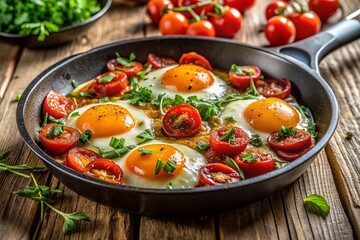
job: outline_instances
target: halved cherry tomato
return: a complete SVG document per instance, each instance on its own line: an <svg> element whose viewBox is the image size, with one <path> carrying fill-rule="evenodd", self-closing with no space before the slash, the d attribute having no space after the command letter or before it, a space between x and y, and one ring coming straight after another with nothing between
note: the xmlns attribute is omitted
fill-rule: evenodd
<svg viewBox="0 0 360 240"><path fill-rule="evenodd" d="M205 68L212 71L213 70L208 60L203 56L195 52L190 52L188 53L184 53L180 58L179 63L182 64L192 64L204 67Z"/></svg>
<svg viewBox="0 0 360 240"><path fill-rule="evenodd" d="M200 115L197 109L187 104L182 104L177 106L176 106L167 111L163 118L162 123L163 124L162 129L163 132L166 136L174 138L179 138L190 137L196 135L200 130L202 124L202 120Z"/></svg>
<svg viewBox="0 0 360 240"><path fill-rule="evenodd" d="M116 70L117 71L121 71L125 73L128 77L132 77L136 76L138 72L139 72L143 69L143 65L139 62L133 62L133 65L129 66L129 67L121 65L116 59L112 59L107 62L107 67L108 71L112 71Z"/></svg>
<svg viewBox="0 0 360 240"><path fill-rule="evenodd" d="M265 35L271 46L278 46L287 44L291 43L295 40L296 34L296 30L294 25L292 21L286 17L282 16L275 16L271 18L270 18L264 28Z"/></svg>
<svg viewBox="0 0 360 240"><path fill-rule="evenodd" d="M108 72L100 75L94 78L93 82L93 86L96 93L100 95L112 96L120 93L126 89L128 85L128 78L125 72L121 71L110 71ZM99 81L102 77L106 77L110 74L114 74L115 76L111 81L107 82L101 82Z"/></svg>
<svg viewBox="0 0 360 240"><path fill-rule="evenodd" d="M259 79L261 74L261 70L258 67L254 66L236 66L236 69L234 65L230 68L229 74L229 78L233 86L241 90L243 90L247 89L250 85L250 80L252 77L253 82L256 83Z"/></svg>
<svg viewBox="0 0 360 240"><path fill-rule="evenodd" d="M233 8L235 8L240 12L242 13L243 12L254 5L256 1L257 0L223 0L225 6L226 5L227 5Z"/></svg>
<svg viewBox="0 0 360 240"><path fill-rule="evenodd" d="M167 57L161 57L154 54L149 54L147 58L147 62L152 65L152 66L154 69L158 69L166 67L172 65L177 64L177 63L174 59Z"/></svg>
<svg viewBox="0 0 360 240"><path fill-rule="evenodd" d="M210 163L220 163L227 164L226 161L227 155L224 154L216 151L212 148L210 148L208 149L202 152L202 153Z"/></svg>
<svg viewBox="0 0 360 240"><path fill-rule="evenodd" d="M123 171L122 170L115 162L109 159L104 158L100 158L90 162L85 168L84 170L84 174L88 176L112 183L119 184L123 183L122 182Z"/></svg>
<svg viewBox="0 0 360 240"><path fill-rule="evenodd" d="M292 19L291 20L295 26L296 32L296 36L295 41L298 41L306 38L316 34L320 29L321 25L321 22L319 18L315 12L304 12L306 13L298 14L293 14L290 19Z"/></svg>
<svg viewBox="0 0 360 240"><path fill-rule="evenodd" d="M294 129L297 133L291 136L283 137L282 137L278 140L276 139L279 133L279 131L277 131L271 134L268 138L267 142L269 146L276 150L290 151L297 152L295 151L300 151L307 148L311 146L312 142L312 139L310 133L300 129Z"/></svg>
<svg viewBox="0 0 360 240"><path fill-rule="evenodd" d="M315 12L319 17L322 21L325 21L335 14L336 10L339 8L340 4L339 5L339 0L309 0L308 6L309 4L309 9Z"/></svg>
<svg viewBox="0 0 360 240"><path fill-rule="evenodd" d="M277 150L275 149L274 151L277 156L282 159L286 161L292 161L302 156L303 155L312 148L315 144L315 140L313 139L312 139L310 147L303 149L299 151L291 151Z"/></svg>
<svg viewBox="0 0 360 240"><path fill-rule="evenodd" d="M233 38L236 33L241 29L242 23L242 16L240 12L236 9L234 8L226 7L225 10L224 15L220 16L213 15L209 17L209 20L213 25L215 29L216 35L218 37Z"/></svg>
<svg viewBox="0 0 360 240"><path fill-rule="evenodd" d="M279 12L287 6L287 3L284 1L280 0L276 0L276 1L271 2L267 7L265 11L265 15L267 20L274 16L279 15Z"/></svg>
<svg viewBox="0 0 360 240"><path fill-rule="evenodd" d="M291 82L287 79L269 79L265 80L258 80L255 85L258 92L265 97L274 97L278 98L283 99L287 98L291 93Z"/></svg>
<svg viewBox="0 0 360 240"><path fill-rule="evenodd" d="M245 131L238 127L229 126L225 126L221 128L213 131L210 135L210 145L215 151L231 156L235 155L239 153L245 149L248 144L249 140L249 137ZM228 137L228 139L224 139L227 134L231 132L229 131L232 131L231 136Z"/></svg>
<svg viewBox="0 0 360 240"><path fill-rule="evenodd" d="M224 164L220 163L210 163L200 168L199 173L199 186L210 186L228 184L238 182L240 181L239 173L232 168Z"/></svg>
<svg viewBox="0 0 360 240"><path fill-rule="evenodd" d="M100 155L92 150L84 148L79 147L75 147L70 150L67 155L64 164L65 165L77 171L82 173L84 170L86 165L87 165L92 161L101 157Z"/></svg>
<svg viewBox="0 0 360 240"><path fill-rule="evenodd" d="M235 156L234 160L237 164L244 174L245 178L250 178L264 174L269 172L273 170L275 162L270 152L264 149L256 148L250 148ZM249 160L244 160L244 155L249 157L249 153L251 155L250 156ZM255 159L251 159L252 156Z"/></svg>
<svg viewBox="0 0 360 240"><path fill-rule="evenodd" d="M176 12L170 12L166 14L164 14L159 23L159 29L162 35L180 35L185 34L189 24L188 25L188 20L183 14Z"/></svg>
<svg viewBox="0 0 360 240"><path fill-rule="evenodd" d="M42 108L42 112L44 116L48 113L51 116L57 119L63 118L73 111L76 107L75 103L69 98L58 92L51 90L46 96L44 100Z"/></svg>
<svg viewBox="0 0 360 240"><path fill-rule="evenodd" d="M206 5L199 7L197 7L193 9L196 14L200 16L202 15L206 17L207 13L212 12L214 8L211 4L206 4ZM189 6L193 6L197 4L200 4L205 1L201 0L179 0L178 2L178 6L182 6L184 7ZM193 19L193 16L188 12L183 12L184 16L189 19Z"/></svg>
<svg viewBox="0 0 360 240"><path fill-rule="evenodd" d="M47 135L52 129L54 127L58 126L58 124L48 124L41 128L39 135L40 139L40 140L45 149L50 152L57 155L63 154L71 148L75 146L78 140L79 140L80 134L78 130L70 127L64 127L64 130L62 134L58 136L55 136L51 138L47 137Z"/></svg>
<svg viewBox="0 0 360 240"><path fill-rule="evenodd" d="M150 0L147 5L146 9L147 13L151 20L154 25L158 25L160 21L162 12L167 5L170 8L174 7L170 0Z"/></svg>
<svg viewBox="0 0 360 240"><path fill-rule="evenodd" d="M203 36L210 37L215 37L215 29L211 22L210 22L207 20L199 20L201 21L197 21L189 25L189 26L186 32L187 35Z"/></svg>

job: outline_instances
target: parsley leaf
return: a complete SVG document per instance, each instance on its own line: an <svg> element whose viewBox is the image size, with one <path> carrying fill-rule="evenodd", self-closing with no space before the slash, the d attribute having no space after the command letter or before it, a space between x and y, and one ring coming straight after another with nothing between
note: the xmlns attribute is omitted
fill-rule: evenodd
<svg viewBox="0 0 360 240"><path fill-rule="evenodd" d="M126 92L125 93L122 97L121 99L130 100L129 103L133 105L136 105L143 106L148 103L151 102L152 95L152 91L149 89L145 87L142 87L137 84L134 84L133 89L130 90Z"/></svg>
<svg viewBox="0 0 360 240"><path fill-rule="evenodd" d="M105 76L102 76L97 80L101 83L108 83L112 81L116 76L114 73L110 72L109 74Z"/></svg>
<svg viewBox="0 0 360 240"><path fill-rule="evenodd" d="M252 135L249 141L250 144L254 146L259 147L264 145L264 141L259 134L255 134L253 135Z"/></svg>
<svg viewBox="0 0 360 240"><path fill-rule="evenodd" d="M278 133L276 137L277 142L278 141L282 139L281 138L289 137L294 135L298 133L298 131L294 130L293 131L293 127L290 127L282 126L280 131Z"/></svg>
<svg viewBox="0 0 360 240"><path fill-rule="evenodd" d="M131 53L128 58L121 57L119 53L117 51L116 53L116 61L121 65L125 67L130 67L134 65L136 63L132 60L135 60L136 57L134 53Z"/></svg>
<svg viewBox="0 0 360 240"><path fill-rule="evenodd" d="M242 156L242 160L249 163L254 162L255 162L259 159L258 158L254 156L252 152L248 152L246 153Z"/></svg>
<svg viewBox="0 0 360 240"><path fill-rule="evenodd" d="M306 209L310 212L312 212L320 216L325 219L325 217L329 214L330 210L330 208L326 200L323 196L315 194L313 194L305 198L304 199L304 204Z"/></svg>
<svg viewBox="0 0 360 240"><path fill-rule="evenodd" d="M60 136L64 131L64 126L62 125L58 125L56 126L52 126L50 130L47 134L46 137L50 139L52 139L56 136Z"/></svg>

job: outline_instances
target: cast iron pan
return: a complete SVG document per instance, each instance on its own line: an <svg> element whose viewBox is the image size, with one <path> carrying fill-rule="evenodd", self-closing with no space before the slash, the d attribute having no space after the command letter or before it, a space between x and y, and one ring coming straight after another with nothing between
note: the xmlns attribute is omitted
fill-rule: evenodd
<svg viewBox="0 0 360 240"><path fill-rule="evenodd" d="M57 32L50 33L45 39L44 41L38 41L36 35L32 35L24 36L17 34L13 34L0 32L0 41L11 44L20 45L24 47L38 48L43 47L49 47L57 45L63 44L72 40L81 34L89 29L98 19L104 15L109 8L111 4L112 0L98 0L99 4L100 2L101 9L98 13L83 22L67 27L61 29Z"/></svg>
<svg viewBox="0 0 360 240"><path fill-rule="evenodd" d="M17 109L17 122L19 130L26 143L41 159L49 170L63 183L78 194L97 202L136 213L156 215L163 214L182 214L198 212L211 212L225 208L230 208L261 199L272 194L296 180L306 169L320 151L327 143L335 130L338 119L338 105L333 92L328 85L318 74L317 63L330 51L354 40L360 36L360 22L355 18L359 13L355 16L350 17L325 31L311 38L295 44L273 49L264 49L241 44L229 40L225 40L184 36L144 38L119 42L99 47L84 53L66 59L50 67L33 80L24 92ZM97 180L83 175L55 161L39 147L38 132L41 121L41 105L46 94L52 89L66 94L72 90L70 80L86 81L105 71L106 61L113 58L116 51L125 56L135 52L138 60L145 62L148 53L153 53L178 59L183 52L195 51L205 56L212 64L216 68L227 70L232 63L260 66L265 75L277 78L287 78L291 80L294 87L293 94L302 104L310 107L314 116L319 134L315 147L301 157L282 168L264 175L242 181L238 183L212 187L204 187L184 190L148 189L117 185Z"/></svg>

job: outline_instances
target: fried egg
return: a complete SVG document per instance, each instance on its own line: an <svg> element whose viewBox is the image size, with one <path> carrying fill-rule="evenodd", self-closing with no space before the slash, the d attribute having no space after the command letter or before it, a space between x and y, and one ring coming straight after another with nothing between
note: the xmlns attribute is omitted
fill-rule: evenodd
<svg viewBox="0 0 360 240"><path fill-rule="evenodd" d="M177 94L182 96L185 98L196 95L199 98L221 97L226 94L227 87L224 81L210 71L200 66L189 64L185 64L181 65L174 65L150 72L139 84L141 86L152 90L153 94L157 96L164 93L173 98Z"/></svg>
<svg viewBox="0 0 360 240"><path fill-rule="evenodd" d="M257 100L252 99L248 100L239 100L231 103L226 106L220 116L221 119L225 122L231 118L234 122L233 125L240 127L250 135L259 134L265 141L270 134L281 129L282 126L291 127L295 127L301 129L305 129L307 124L305 118L293 107L297 105L296 101L292 105L279 98L266 98Z"/></svg>
<svg viewBox="0 0 360 240"><path fill-rule="evenodd" d="M152 127L152 120L142 111L127 103L127 101L119 101L114 102L90 104L80 108L71 113L65 123L66 126L72 127L78 129L81 133L89 129L92 133L91 144L101 148L109 148L109 143L112 137L120 138L124 138L126 146L127 145L137 144L136 135L137 135Z"/></svg>
<svg viewBox="0 0 360 240"><path fill-rule="evenodd" d="M141 145L134 149L125 156L116 160L116 161L123 170L123 184L126 185L147 188L164 188L182 189L195 187L199 181L198 173L200 168L207 162L204 156L198 152L186 146L179 144L170 144L154 140L151 142ZM176 163L176 167L172 173L168 173L162 168L156 175L155 171L158 160L166 164L170 159ZM143 152L149 152L146 154Z"/></svg>

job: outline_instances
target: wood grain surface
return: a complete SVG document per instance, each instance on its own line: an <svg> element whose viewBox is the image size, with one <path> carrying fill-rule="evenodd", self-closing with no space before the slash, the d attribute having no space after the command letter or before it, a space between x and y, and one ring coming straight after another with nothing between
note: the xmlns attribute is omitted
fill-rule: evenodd
<svg viewBox="0 0 360 240"><path fill-rule="evenodd" d="M218 239L360 239L360 126L360 42L356 41L328 55L320 64L321 75L327 80L335 92L341 110L338 128L326 149L321 152L307 171L291 185L269 197L255 203L219 213L210 213L206 215L192 215L180 217L154 217L134 215L118 209L110 208L83 198L64 186L47 171L35 174L41 183L64 191L56 197L54 206L64 212L84 211L90 218L92 222L78 222L78 232L71 235L63 235L62 230L63 218L52 211L47 210L39 234L39 239ZM15 96L23 91L30 81L45 69L65 57L82 52L103 44L125 39L159 35L158 30L150 24L143 5L128 6L116 1L106 15L98 21L94 27L71 43L55 48L44 50L21 48L0 43L0 151L12 148L13 150L6 162L12 164L42 165L41 161L26 146L19 135L15 121L16 105ZM38 222L40 206L37 202L13 195L12 192L27 185L31 185L31 180L8 173L0 172L0 239L30 239ZM255 6L245 13L242 29L235 37L236 41L259 46L267 45L264 35L258 32L265 22L264 9L270 0L258 1ZM328 201L331 209L329 215L324 219L305 210L303 204L303 198L313 193L322 194ZM360 7L360 1L345 0L341 2L345 16ZM352 132L355 136L350 140L346 140L346 132Z"/></svg>

